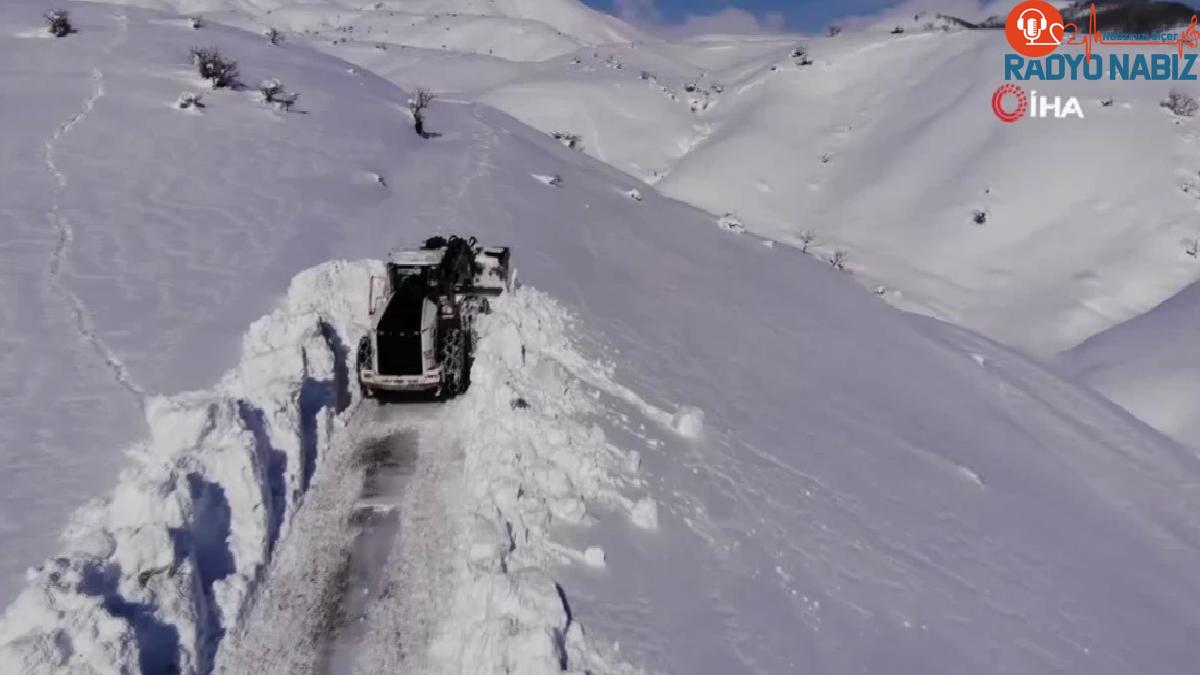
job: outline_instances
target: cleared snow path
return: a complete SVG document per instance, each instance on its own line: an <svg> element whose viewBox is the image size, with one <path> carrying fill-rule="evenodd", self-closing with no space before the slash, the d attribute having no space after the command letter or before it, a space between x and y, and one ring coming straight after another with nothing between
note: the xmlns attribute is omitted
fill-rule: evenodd
<svg viewBox="0 0 1200 675"><path fill-rule="evenodd" d="M379 406L368 402L358 408L332 440L331 451L322 470L329 479L315 486L296 518L286 541L282 544L263 589L241 626L228 637L216 671L224 673L267 672L352 674L370 635L379 631L365 620L376 602L399 600L403 596L388 579L385 569L394 564L399 542L422 539L427 535L417 523L426 518L420 499L408 498L427 491L428 463L437 460L420 439L439 428L446 416L446 408L435 404ZM410 633L405 630L395 648L406 651L410 648ZM416 616L418 608L405 601L405 611Z"/></svg>
<svg viewBox="0 0 1200 675"><path fill-rule="evenodd" d="M576 548L558 541L555 526L571 525L576 540L594 520L593 510L614 511L644 527L654 502L625 495L642 487L635 477L639 455L614 448L588 419L596 411L596 395L614 388L604 371L574 350L571 319L552 299L529 288L495 301L495 313L483 318L471 389L464 398L445 404L361 405L334 435L320 481L307 497L247 618L225 641L216 672L233 674L269 669L275 672L360 675L384 672L467 673L634 672L615 658L615 651L590 644L571 615L567 590L556 581L560 565L606 565L604 551L592 545Z"/></svg>
<svg viewBox="0 0 1200 675"><path fill-rule="evenodd" d="M589 544L577 548L559 541L557 526L569 526L576 541L600 511L615 512L644 528L654 500L626 495L643 487L635 477L639 455L613 447L589 418L597 412L596 397L615 388L602 368L575 352L572 319L550 298L529 288L496 300L493 314L482 317L471 391L460 399L446 404L363 404L337 422L319 473L243 620L224 638L214 671L221 673L273 672L356 675L386 672L467 673L635 672L618 660L615 650L589 643L571 613L567 590L555 580L563 565L606 565L604 550ZM659 412L665 426L670 416Z"/></svg>

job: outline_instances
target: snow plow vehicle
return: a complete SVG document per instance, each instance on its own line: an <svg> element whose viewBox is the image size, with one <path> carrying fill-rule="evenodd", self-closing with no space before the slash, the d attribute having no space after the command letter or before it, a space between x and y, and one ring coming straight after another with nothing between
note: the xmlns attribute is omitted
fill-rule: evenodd
<svg viewBox="0 0 1200 675"><path fill-rule="evenodd" d="M439 237L428 239L420 248L395 251L388 258L385 277L372 277L369 292L370 331L358 344L357 371L363 397L372 398L391 392L427 392L442 398L456 397L467 389L475 337L474 326L477 315L489 311L489 298L498 296L511 287L508 247L479 247L475 238Z"/></svg>

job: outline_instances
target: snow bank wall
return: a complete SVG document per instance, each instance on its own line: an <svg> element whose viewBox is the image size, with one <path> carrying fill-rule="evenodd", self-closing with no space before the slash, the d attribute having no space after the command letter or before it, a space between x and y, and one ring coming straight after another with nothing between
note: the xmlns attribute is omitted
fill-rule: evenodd
<svg viewBox="0 0 1200 675"><path fill-rule="evenodd" d="M150 437L129 451L129 463L112 493L78 510L64 535L60 554L27 573L27 586L0 621L0 671L30 674L208 672L225 629L237 623L270 561L275 546L312 483L320 479L322 460L335 419L353 402L348 385L353 353L347 346L365 330L365 293L373 263L332 262L301 274L292 283L285 300L274 312L253 324L245 336L240 363L214 389L152 399L147 410Z"/></svg>

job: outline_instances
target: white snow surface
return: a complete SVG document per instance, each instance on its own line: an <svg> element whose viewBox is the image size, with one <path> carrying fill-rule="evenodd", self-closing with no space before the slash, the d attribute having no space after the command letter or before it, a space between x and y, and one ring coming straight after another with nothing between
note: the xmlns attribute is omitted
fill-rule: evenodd
<svg viewBox="0 0 1200 675"><path fill-rule="evenodd" d="M64 40L27 39L46 4L21 0L1 5L0 111L10 132L0 141L6 277L0 295L3 382L0 428L8 608L0 622L0 671L30 673L248 672L291 662L335 673L347 633L313 615L353 541L354 452L373 436L414 428L427 488L402 487L397 517L425 525L401 530L378 576L399 596L372 595L351 672L385 672L402 662L429 673L880 673L1189 672L1197 661L1200 465L1195 455L1087 389L973 331L970 312L951 311L968 329L899 312L818 257L724 232L702 213L491 108L443 99L429 113L433 140L413 135L401 88L294 40L275 48L260 36L212 24L196 31L178 17L97 3L72 6L80 33ZM373 410L345 392L354 345L364 329L367 278L379 263L324 263L377 256L435 232L459 232L513 247L524 284L485 320L470 393L439 410ZM851 173L840 174L846 221L864 226L919 178L903 161L972 176L916 141L941 118L987 140L960 152L998 158L986 165L1027 187L1037 178L1013 167L1021 144L976 127L974 99L986 87L965 76L985 62L979 36L957 34L837 43L851 71L822 79L819 67L780 76L829 87L882 70L870 54L889 53L917 74L912 106L832 158L868 172L877 199L849 200ZM1050 294L1030 315L1083 327L999 337L1051 350L1072 344L1195 278L1184 260L1125 250L1097 279L1139 280L1133 302L1101 321L1064 319L1080 297ZM794 90L766 78L784 43L753 39L729 49L714 40L644 50L666 69L670 58L727 74L724 92ZM1118 218L1093 218L1088 250L1032 275L1029 250L996 242L1050 231L985 229L998 277L1029 293L1132 240ZM212 43L239 60L246 82L276 77L303 96L295 114L263 106L251 92L206 91L204 111L175 110L179 92L198 90L187 48ZM908 268L928 243L897 231L874 253L844 225L824 241L849 245L857 273L885 279L898 297L950 303L940 280L918 288L883 272ZM690 126L679 152L698 173L735 171L738 159L717 152L721 128ZM759 199L711 209L738 213L751 231L774 232L763 215L801 194L762 174ZM772 111L770 101L677 100L601 58L590 66L683 109ZM1136 138L1152 147L1189 131L1142 103L1112 110L1154 130ZM1144 225L1145 247L1174 235L1192 203ZM619 165L607 135L583 133L586 151ZM916 195L888 223L932 223ZM792 123L841 125L782 100ZM1155 165L1127 188L1154 192L1168 169ZM770 157L776 137L733 135ZM1162 263L1152 278L1124 274L1139 259ZM47 536L86 500L55 549ZM671 195L687 174L674 168L658 176ZM14 571L45 558L17 592ZM562 176L552 191L529 176ZM1026 194L997 178L1000 194Z"/></svg>
<svg viewBox="0 0 1200 675"><path fill-rule="evenodd" d="M366 66L403 86L426 85L457 98L486 102L547 133L566 132L581 135L583 151L678 199L717 215L735 212L749 231L794 244L803 231L815 232L814 251L846 250L864 284L885 283L897 292L886 298L901 307L965 326L1044 358L1075 346L1095 334L1143 314L1200 278L1200 264L1182 254L1181 240L1198 237L1197 119L1178 119L1159 106L1170 86L1161 82L1023 82L1044 95L1078 97L1087 119L999 124L990 110L990 97L1002 81L1003 54L1009 50L1001 31L911 31L897 37L872 30L837 36L712 37L680 43L647 41L589 49L539 63L505 64L466 51L432 57L356 41L315 43L321 48ZM798 44L806 46L813 64L800 66L791 54ZM975 210L987 212L986 225L973 224Z"/></svg>
<svg viewBox="0 0 1200 675"><path fill-rule="evenodd" d="M1064 355L1062 361L1067 372L1096 389L1143 420L1187 446L1200 449L1200 353L1196 340L1200 332L1200 285L1193 285L1149 312L1094 337Z"/></svg>

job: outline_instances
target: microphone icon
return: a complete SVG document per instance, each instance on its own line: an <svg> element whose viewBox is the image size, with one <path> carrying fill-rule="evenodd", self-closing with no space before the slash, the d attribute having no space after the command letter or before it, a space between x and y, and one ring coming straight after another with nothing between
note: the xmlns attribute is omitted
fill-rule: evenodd
<svg viewBox="0 0 1200 675"><path fill-rule="evenodd" d="M1035 8L1028 8L1019 17L1017 23L1017 28L1022 31L1026 39L1029 44L1037 44L1038 38L1041 34L1048 26L1048 20L1044 13ZM1037 19L1033 19L1031 15L1036 15Z"/></svg>

